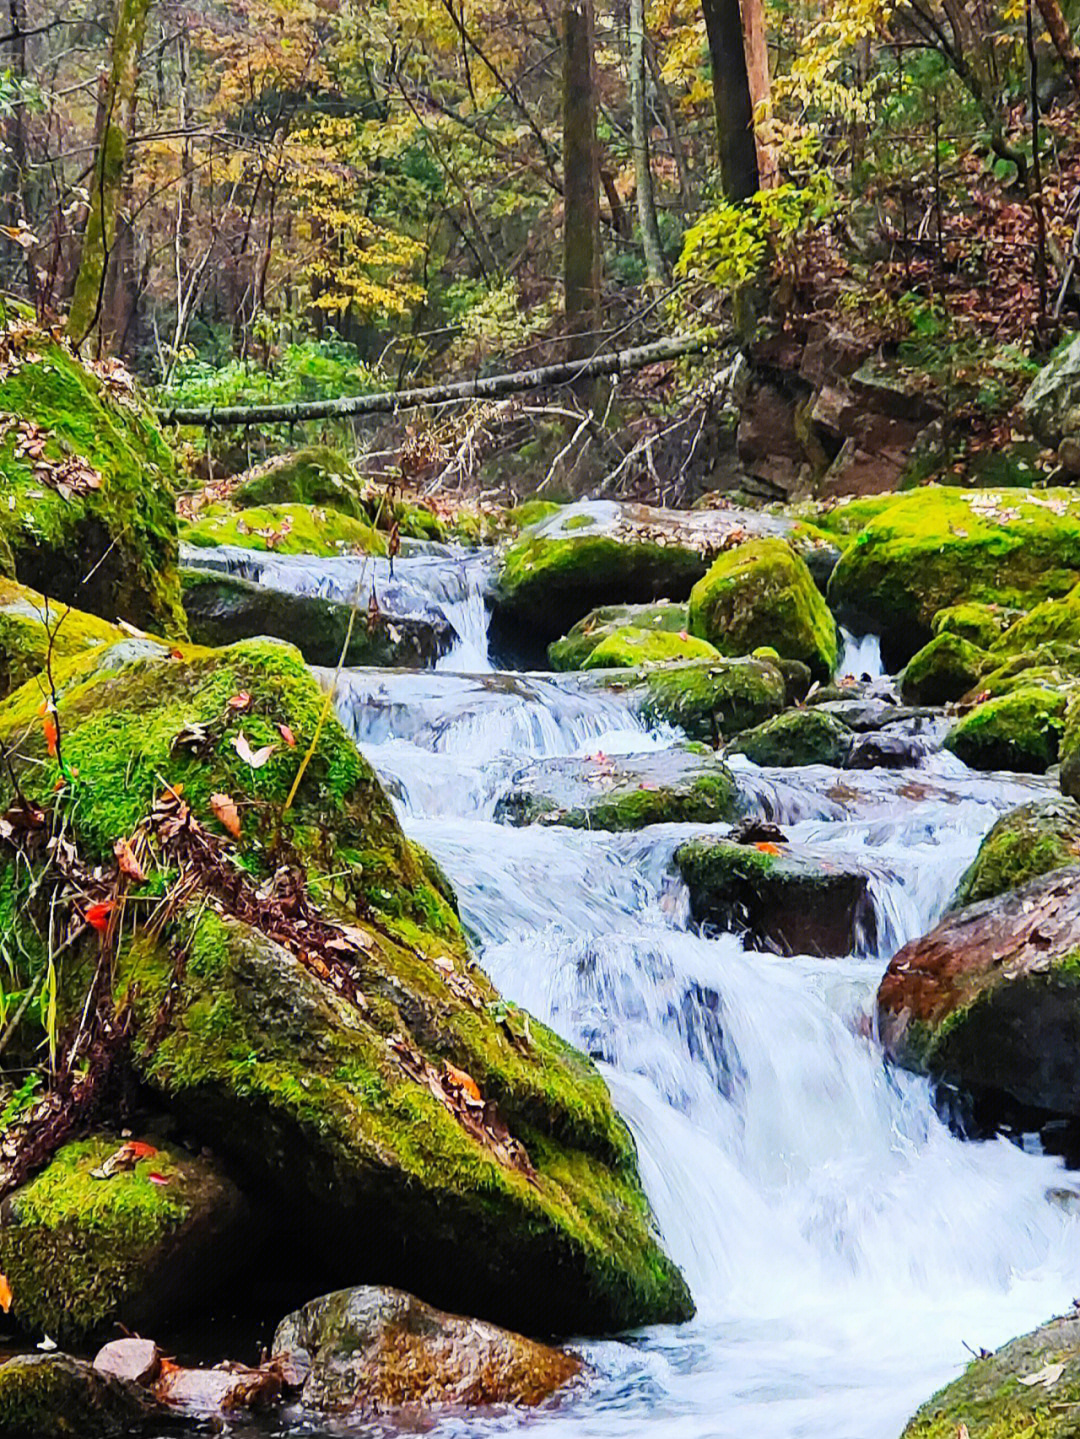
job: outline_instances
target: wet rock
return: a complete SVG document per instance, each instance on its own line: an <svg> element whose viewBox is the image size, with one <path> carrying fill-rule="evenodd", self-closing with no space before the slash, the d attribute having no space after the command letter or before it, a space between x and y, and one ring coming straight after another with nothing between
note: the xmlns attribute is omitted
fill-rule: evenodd
<svg viewBox="0 0 1080 1439"><path fill-rule="evenodd" d="M515 825L540 824L618 831L636 830L655 823L710 823L731 820L738 808L736 784L728 769L709 752L674 749L653 754L553 759L532 764L514 776L512 789L497 804L495 819Z"/></svg>
<svg viewBox="0 0 1080 1439"><path fill-rule="evenodd" d="M691 592L689 607L689 632L711 642L723 655L747 655L763 644L774 648L780 656L806 663L815 679L830 679L837 662L837 627L805 564L782 539L766 538L746 542L721 555Z"/></svg>
<svg viewBox="0 0 1080 1439"><path fill-rule="evenodd" d="M252 550L287 555L303 554L326 557L344 554L386 554L386 539L365 520L354 519L338 510L324 506L291 503L266 505L238 510L227 504L214 505L204 508L193 521L183 526L180 537L184 544L199 549L223 546L241 546Z"/></svg>
<svg viewBox="0 0 1080 1439"><path fill-rule="evenodd" d="M219 646L258 636L270 636L296 643L309 663L330 667L337 666L352 619L352 606L318 597L279 590L215 572L187 568L182 572L183 600L192 637L197 643ZM453 627L442 617L420 618L383 612L372 628L365 612L354 623L345 662L349 666L428 668L452 647L456 636Z"/></svg>
<svg viewBox="0 0 1080 1439"><path fill-rule="evenodd" d="M733 824L727 834L727 838L731 843L746 844L756 844L762 842L781 844L787 843L787 836L781 827L769 821L751 816L742 819Z"/></svg>
<svg viewBox="0 0 1080 1439"><path fill-rule="evenodd" d="M111 1341L99 1350L93 1361L93 1367L99 1373L144 1387L151 1387L161 1373L162 1357L154 1341L133 1336Z"/></svg>
<svg viewBox="0 0 1080 1439"><path fill-rule="evenodd" d="M578 1357L480 1321L440 1312L401 1290L362 1287L325 1295L283 1319L272 1343L275 1356L304 1351L311 1358L311 1371L301 1394L306 1408L333 1413L379 1413L398 1409L469 1408L508 1404L530 1406L540 1404L582 1371Z"/></svg>
<svg viewBox="0 0 1080 1439"><path fill-rule="evenodd" d="M676 849L675 864L690 892L691 911L695 922L746 933L751 946L786 954L848 955L873 933L873 915L866 874L851 865L821 859L797 847L765 841L752 845L711 838L690 841Z"/></svg>
<svg viewBox="0 0 1080 1439"><path fill-rule="evenodd" d="M570 671L582 669L596 647L610 636L626 627L649 633L667 633L676 635L687 628L687 606L669 601L660 601L651 605L614 605L595 609L574 625L567 634L548 645L548 659L554 671Z"/></svg>
<svg viewBox="0 0 1080 1439"><path fill-rule="evenodd" d="M719 745L725 736L741 732L781 712L786 700L786 684L778 668L765 660L720 660L659 666L645 671L596 672L596 682L606 688L629 690L638 709L650 724L667 723L681 728L689 738Z"/></svg>
<svg viewBox="0 0 1080 1439"><path fill-rule="evenodd" d="M1037 876L1080 862L1080 805L1074 800L1058 796L1022 805L1002 816L984 838L975 859L960 881L949 908L956 909L987 899L1013 889Z"/></svg>
<svg viewBox="0 0 1080 1439"><path fill-rule="evenodd" d="M818 709L807 708L792 710L743 733L730 745L730 752L744 755L756 764L763 766L800 766L814 764L843 766L851 749L854 737L852 731L838 719Z"/></svg>
<svg viewBox="0 0 1080 1439"><path fill-rule="evenodd" d="M945 632L938 635L913 656L899 677L901 697L908 704L938 706L957 701L976 685L983 670L988 667L986 653L956 634Z"/></svg>
<svg viewBox="0 0 1080 1439"><path fill-rule="evenodd" d="M1080 1404L1080 1319L1073 1316L1053 1320L990 1355L973 1359L963 1374L943 1388L919 1410L903 1431L902 1439L954 1439L965 1434L971 1439L1009 1439L1013 1436L1029 1436L1033 1439L1072 1439L1076 1432L1076 1414Z"/></svg>
<svg viewBox="0 0 1080 1439"><path fill-rule="evenodd" d="M129 1439L133 1435L162 1431L165 1411L140 1387L99 1372L90 1364L63 1354L15 1357L0 1366L0 1434L5 1439Z"/></svg>
<svg viewBox="0 0 1080 1439"><path fill-rule="evenodd" d="M1076 865L1039 877L1017 888L948 915L931 933L906 945L891 961L878 992L879 1027L887 1056L895 1062L946 1081L969 1093L1006 1095L1024 1105L1064 1115L1080 1115L1080 1071L1075 1062L1080 1036L1080 869Z"/></svg>
<svg viewBox="0 0 1080 1439"><path fill-rule="evenodd" d="M281 1375L274 1366L268 1365L255 1369L235 1363L225 1363L210 1369L192 1369L168 1365L154 1387L155 1396L161 1403L192 1417L223 1415L240 1411L256 1411L270 1408L277 1404L282 1395L283 1387Z"/></svg>
<svg viewBox="0 0 1080 1439"><path fill-rule="evenodd" d="M1028 684L1000 698L977 705L950 730L944 742L945 746L972 768L984 770L1011 770L1041 774L1057 761L1067 697L1058 691Z"/></svg>
<svg viewBox="0 0 1080 1439"><path fill-rule="evenodd" d="M929 748L925 740L912 733L879 731L858 735L846 758L845 767L854 770L878 768L898 769L918 766L926 756Z"/></svg>
<svg viewBox="0 0 1080 1439"><path fill-rule="evenodd" d="M39 1175L5 1199L0 1207L0 1268L12 1288L11 1320L29 1334L47 1333L61 1342L83 1340L117 1321L132 1329L151 1328L211 1299L229 1279L244 1256L243 1235L250 1216L237 1188L208 1161L164 1144L141 1144L146 1154L129 1153L111 1173L107 1161L122 1152L126 1141L107 1133L66 1144Z"/></svg>
<svg viewBox="0 0 1080 1439"><path fill-rule="evenodd" d="M584 662L583 669L633 668L682 661L720 658L718 651L708 642L682 632L675 633L627 627L616 630L600 642Z"/></svg>

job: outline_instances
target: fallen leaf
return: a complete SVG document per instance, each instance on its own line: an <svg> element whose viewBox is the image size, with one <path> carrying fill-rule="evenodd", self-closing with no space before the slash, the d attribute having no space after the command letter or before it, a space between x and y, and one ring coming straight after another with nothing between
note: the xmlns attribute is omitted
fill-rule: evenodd
<svg viewBox="0 0 1080 1439"><path fill-rule="evenodd" d="M131 1140L124 1147L128 1153L136 1159L140 1159L153 1156L158 1153L156 1147L146 1142Z"/></svg>
<svg viewBox="0 0 1080 1439"><path fill-rule="evenodd" d="M291 748L295 748L297 743L293 730L286 724L280 722L277 727L286 744Z"/></svg>
<svg viewBox="0 0 1080 1439"><path fill-rule="evenodd" d="M9 1313L13 1300L13 1293L8 1279L2 1274L0 1274L0 1306L4 1313Z"/></svg>
<svg viewBox="0 0 1080 1439"><path fill-rule="evenodd" d="M236 804L228 794L222 793L215 793L210 798L211 809L215 816L225 829L238 841L241 837L241 822Z"/></svg>
<svg viewBox="0 0 1080 1439"><path fill-rule="evenodd" d="M1020 1384L1027 1386L1041 1385L1049 1390L1056 1383L1064 1371L1065 1366L1063 1362L1057 1362L1045 1366L1034 1373L1018 1379Z"/></svg>
<svg viewBox="0 0 1080 1439"><path fill-rule="evenodd" d="M35 1346L40 1350L46 1352L54 1352L58 1347L57 1343L51 1337L46 1334L43 1339Z"/></svg>
<svg viewBox="0 0 1080 1439"><path fill-rule="evenodd" d="M240 691L229 699L227 703L228 708L236 712L242 712L250 708L252 700L250 693L245 691Z"/></svg>
<svg viewBox="0 0 1080 1439"><path fill-rule="evenodd" d="M266 764L276 747L273 743L253 751L244 733L240 731L231 741L241 759L254 769L262 768Z"/></svg>
<svg viewBox="0 0 1080 1439"><path fill-rule="evenodd" d="M448 1063L447 1063L444 1070L445 1078L463 1090L475 1101L482 1102L482 1096L478 1086L473 1078L465 1072Z"/></svg>
<svg viewBox="0 0 1080 1439"><path fill-rule="evenodd" d="M86 922L99 932L104 932L108 925L109 917L114 907L113 901L104 901L91 904L85 912Z"/></svg>
<svg viewBox="0 0 1080 1439"><path fill-rule="evenodd" d="M755 849L765 854L778 856L782 854L780 847L773 843L768 841L761 841L754 844Z"/></svg>
<svg viewBox="0 0 1080 1439"><path fill-rule="evenodd" d="M150 1172L147 1176L149 1181L158 1185L165 1186L171 1182L169 1178L157 1172Z"/></svg>
<svg viewBox="0 0 1080 1439"><path fill-rule="evenodd" d="M135 856L128 840L121 838L116 841L114 847L114 853L117 859L119 868L122 873L137 883L145 882L146 875Z"/></svg>
<svg viewBox="0 0 1080 1439"><path fill-rule="evenodd" d="M55 718L52 713L46 713L43 718L42 726L48 752L51 758L56 758L58 751L58 729Z"/></svg>

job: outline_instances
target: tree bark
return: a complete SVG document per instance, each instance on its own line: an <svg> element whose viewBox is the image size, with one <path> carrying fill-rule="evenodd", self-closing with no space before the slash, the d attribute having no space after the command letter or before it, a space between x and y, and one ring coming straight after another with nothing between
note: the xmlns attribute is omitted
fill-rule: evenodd
<svg viewBox="0 0 1080 1439"><path fill-rule="evenodd" d="M595 43L592 0L565 0L562 13L563 33L564 295L568 358L577 360L588 354L593 343L590 336L598 329L600 286L599 217L599 168L596 132Z"/></svg>
<svg viewBox="0 0 1080 1439"><path fill-rule="evenodd" d="M741 0L741 7L748 78L751 98L760 189L774 188L779 183L779 174L775 152L764 136L764 122L769 118L771 103L771 80L766 27L763 0Z"/></svg>
<svg viewBox="0 0 1080 1439"><path fill-rule="evenodd" d="M644 0L630 0L629 23L629 61L634 164L638 215L649 281L656 288L664 287L670 277L658 224L650 156L646 85L647 75Z"/></svg>
<svg viewBox="0 0 1080 1439"><path fill-rule="evenodd" d="M1057 0L1037 0L1038 8L1053 42L1062 61L1075 92L1080 96L1080 52L1073 40L1068 24Z"/></svg>
<svg viewBox="0 0 1080 1439"><path fill-rule="evenodd" d="M685 337L672 336L650 344L570 362L558 363L533 369L415 389L279 405L183 408L164 406L157 411L162 421L179 425L214 426L297 423L313 420L386 413L462 400L487 399L609 375L627 373L656 363L706 351L713 340L707 334Z"/></svg>
<svg viewBox="0 0 1080 1439"><path fill-rule="evenodd" d="M103 120L93 176L90 207L67 329L76 345L81 345L99 324L110 258L115 244L118 212L124 189L130 135L138 77L139 63L151 0L119 0L112 44L111 68L105 87Z"/></svg>
<svg viewBox="0 0 1080 1439"><path fill-rule="evenodd" d="M753 109L739 0L701 0L711 58L721 177L725 198L734 203L741 203L754 195L760 186L753 121Z"/></svg>

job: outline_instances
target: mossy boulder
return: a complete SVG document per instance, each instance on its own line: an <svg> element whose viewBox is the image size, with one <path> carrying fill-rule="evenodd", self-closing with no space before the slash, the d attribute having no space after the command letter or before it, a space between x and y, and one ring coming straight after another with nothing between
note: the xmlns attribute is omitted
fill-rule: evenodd
<svg viewBox="0 0 1080 1439"><path fill-rule="evenodd" d="M636 707L649 724L670 724L683 730L690 739L718 745L725 738L761 723L782 711L786 701L785 680L779 669L767 661L748 659L723 659L666 665L640 671L596 672L596 682L607 688L630 690Z"/></svg>
<svg viewBox="0 0 1080 1439"><path fill-rule="evenodd" d="M538 762L515 776L510 790L498 801L495 819L515 825L540 824L625 832L660 823L711 823L732 820L739 810L736 784L729 770L702 746L640 755L556 759Z"/></svg>
<svg viewBox="0 0 1080 1439"><path fill-rule="evenodd" d="M602 640L584 662L583 669L630 668L675 662L719 658L718 651L708 642L689 635L627 626L617 630Z"/></svg>
<svg viewBox="0 0 1080 1439"><path fill-rule="evenodd" d="M828 602L841 619L857 630L881 633L886 662L900 665L931 638L932 620L940 610L967 601L1025 610L1042 600L1066 595L1080 577L1080 496L1068 489L971 491L947 487L928 486L888 499L858 530L832 575Z"/></svg>
<svg viewBox="0 0 1080 1439"><path fill-rule="evenodd" d="M1049 600L1036 605L1028 614L1019 618L998 637L992 647L995 653L1010 655L1033 650L1047 645L1062 646L1080 653L1080 586L1076 586L1061 599Z"/></svg>
<svg viewBox="0 0 1080 1439"><path fill-rule="evenodd" d="M168 1432L175 1422L170 1415L138 1386L98 1372L91 1364L62 1353L12 1357L0 1367L0 1434L5 1439L130 1439L133 1435Z"/></svg>
<svg viewBox="0 0 1080 1439"><path fill-rule="evenodd" d="M867 874L854 866L822 860L797 847L773 843L745 844L710 837L686 842L675 851L675 865L689 891L692 916L697 923L746 932L752 946L787 954L848 955L873 934L873 910L869 900Z"/></svg>
<svg viewBox="0 0 1080 1439"><path fill-rule="evenodd" d="M181 532L183 542L198 549L228 545L281 554L305 554L323 557L345 554L386 554L386 539L371 524L325 506L283 503L236 510L228 506L216 505L205 508L194 521L184 526Z"/></svg>
<svg viewBox="0 0 1080 1439"><path fill-rule="evenodd" d="M982 770L1011 770L1041 774L1057 761L1067 699L1060 691L1029 684L978 705L954 725L945 738L944 745L971 768Z"/></svg>
<svg viewBox="0 0 1080 1439"><path fill-rule="evenodd" d="M50 657L58 660L123 639L123 630L96 616L73 609L12 580L0 579L0 698L45 669Z"/></svg>
<svg viewBox="0 0 1080 1439"><path fill-rule="evenodd" d="M1080 676L1080 650L1073 650L1066 646L1044 645L1032 651L1024 652L1004 658L999 654L992 654L986 663L992 667L984 670L971 692L973 698L981 700L998 698L1032 686L1066 693L1075 687Z"/></svg>
<svg viewBox="0 0 1080 1439"><path fill-rule="evenodd" d="M725 656L747 655L764 644L775 649L780 656L808 664L814 679L829 680L836 666L838 650L836 625L805 564L784 540L764 537L744 543L722 554L692 591L689 606L689 632L710 642Z"/></svg>
<svg viewBox="0 0 1080 1439"><path fill-rule="evenodd" d="M169 636L183 635L185 626L179 600L174 458L157 424L121 370L83 365L64 344L9 314L0 337L0 421L0 573L58 600L111 621L118 618Z"/></svg>
<svg viewBox="0 0 1080 1439"><path fill-rule="evenodd" d="M949 908L956 909L1004 893L1040 875L1078 863L1080 859L1080 804L1069 798L1056 797L1033 801L1008 812L997 821L982 842L975 859L963 876Z"/></svg>
<svg viewBox="0 0 1080 1439"><path fill-rule="evenodd" d="M688 628L687 607L668 601L661 601L651 605L615 605L595 609L574 625L568 633L548 646L548 659L554 671L572 671L582 669L595 648L609 637L628 627L651 634L678 634Z"/></svg>
<svg viewBox="0 0 1080 1439"><path fill-rule="evenodd" d="M846 724L820 709L807 708L789 711L741 734L730 744L730 752L742 754L760 766L800 766L814 764L843 766L854 742L854 733Z"/></svg>
<svg viewBox="0 0 1080 1439"><path fill-rule="evenodd" d="M879 1028L886 1055L894 1062L951 1084L966 1094L1004 1096L1023 1105L1062 1115L1080 1116L1080 1071L1074 1061L1080 1041L1080 868L1074 865L1036 878L1019 887L951 913L927 935L904 946L890 962L877 996Z"/></svg>
<svg viewBox="0 0 1080 1439"><path fill-rule="evenodd" d="M966 1433L969 1439L1075 1439L1077 1411L1080 1407L1080 1318L1057 1318L989 1355L980 1356L971 1361L962 1375L950 1382L921 1407L903 1430L902 1439L953 1439Z"/></svg>
<svg viewBox="0 0 1080 1439"><path fill-rule="evenodd" d="M661 598L684 599L707 568L707 562L699 551L679 544L665 544L656 539L619 538L613 535L583 532L559 537L534 536L521 538L507 551L495 586L494 602L503 619L524 628L547 642L557 638L593 609L611 604L652 602Z"/></svg>
<svg viewBox="0 0 1080 1439"><path fill-rule="evenodd" d="M937 706L958 700L976 685L980 675L987 666L986 652L955 633L946 631L939 634L913 656L899 677L900 692L904 701L910 704Z"/></svg>
<svg viewBox="0 0 1080 1439"><path fill-rule="evenodd" d="M173 1322L216 1295L240 1262L246 1207L236 1187L207 1161L161 1143L146 1146L145 1156L109 1175L103 1167L126 1143L117 1134L105 1134L67 1144L33 1180L7 1198L0 1210L0 1267L12 1289L11 1320L27 1335L46 1333L62 1343L79 1343L119 1322L135 1331Z"/></svg>
<svg viewBox="0 0 1080 1439"><path fill-rule="evenodd" d="M178 859L151 813L163 794L206 834L216 860L189 898L181 892L157 923L138 921L158 908L130 903L111 969L113 999L129 1030L128 1061L143 1090L273 1210L286 1253L308 1253L322 1281L365 1275L417 1291L435 1303L537 1332L599 1331L686 1318L693 1310L685 1284L658 1244L637 1172L634 1144L593 1064L539 1023L526 1023L472 964L450 892L431 860L404 836L378 780L337 721L297 650L264 640L215 651L186 648L108 668L97 653L64 661L55 679L70 822L64 834L88 864L111 864L117 839L144 834L145 894L158 895L174 883ZM0 705L0 739L21 738L14 769L26 799L50 807L60 773L37 717L42 693L33 681ZM23 912L36 873L8 849L0 853L0 909L29 970L48 961ZM60 977L61 1024L75 1024L97 965L96 939L73 949ZM349 927L316 965L312 921L295 933L279 917L295 911L298 884L327 925ZM11 777L0 775L0 804L11 803Z"/></svg>
<svg viewBox="0 0 1080 1439"><path fill-rule="evenodd" d="M232 492L231 499L238 509L284 504L318 505L334 509L358 519L367 519L368 515L349 463L343 453L329 446L317 445L272 458L249 472Z"/></svg>
<svg viewBox="0 0 1080 1439"><path fill-rule="evenodd" d="M452 647L456 633L443 617L395 616L383 611L373 627L365 613L352 620L352 606L316 596L283 591L218 572L185 568L182 573L182 597L191 635L198 644L223 645L262 635L295 642L309 664L335 667L349 638L344 662L349 666L429 668Z"/></svg>
<svg viewBox="0 0 1080 1439"><path fill-rule="evenodd" d="M962 603L939 610L932 618L931 627L934 636L949 634L956 636L983 650L990 649L1013 622L1020 617L1017 611L990 604Z"/></svg>

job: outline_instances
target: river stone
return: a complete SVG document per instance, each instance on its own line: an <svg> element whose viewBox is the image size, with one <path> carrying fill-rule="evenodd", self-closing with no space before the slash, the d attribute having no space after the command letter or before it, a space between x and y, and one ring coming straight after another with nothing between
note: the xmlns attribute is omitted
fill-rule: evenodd
<svg viewBox="0 0 1080 1439"><path fill-rule="evenodd" d="M670 664L639 671L593 671L594 683L603 688L628 691L635 708L649 724L669 724L682 729L690 739L720 745L725 737L762 723L783 710L786 700L786 682L779 668L767 661L754 659L721 659Z"/></svg>
<svg viewBox="0 0 1080 1439"><path fill-rule="evenodd" d="M124 1439L169 1427L169 1413L138 1385L127 1383L96 1370L90 1363L61 1354L12 1357L0 1367L0 1434L5 1439Z"/></svg>
<svg viewBox="0 0 1080 1439"><path fill-rule="evenodd" d="M731 820L739 809L735 782L728 769L712 754L701 749L678 748L648 754L559 758L536 762L513 775L512 788L497 803L495 819L514 825L541 824L615 831L635 830L655 823L710 823Z"/></svg>
<svg viewBox="0 0 1080 1439"><path fill-rule="evenodd" d="M949 909L958 909L1015 888L1037 876L1076 864L1080 858L1080 805L1073 799L1057 796L1021 805L999 818L983 840L975 859L961 879Z"/></svg>
<svg viewBox="0 0 1080 1439"><path fill-rule="evenodd" d="M311 1370L300 1396L305 1408L338 1414L359 1411L375 1413L404 1408L426 1410L447 1405L470 1408L510 1404L535 1407L580 1373L583 1364L576 1356L475 1319L444 1313L399 1290L366 1286L335 1292L312 1301L282 1321L274 1336L273 1355L285 1357L300 1351L310 1356Z"/></svg>
<svg viewBox="0 0 1080 1439"><path fill-rule="evenodd" d="M920 1409L904 1429L902 1439L954 1439L965 1434L971 1439L1010 1439L1024 1435L1034 1439L1075 1439L1080 1401L1080 1319L1074 1316L1055 1319L988 1356L973 1358L963 1374L946 1385Z"/></svg>
<svg viewBox="0 0 1080 1439"><path fill-rule="evenodd" d="M723 839L704 838L688 841L675 851L675 864L689 890L692 917L698 923L746 933L750 946L780 953L843 956L853 952L873 933L873 910L869 900L867 875L853 865L821 858L799 847L772 843L739 844Z"/></svg>
<svg viewBox="0 0 1080 1439"><path fill-rule="evenodd" d="M329 667L337 666L352 619L352 606L323 598L274 589L241 578L186 567L182 573L183 602L192 637L196 642L217 647L257 636L272 636L297 644L308 663ZM457 634L446 618L420 618L382 613L372 629L365 609L355 620L344 662L349 666L429 668L452 647Z"/></svg>
<svg viewBox="0 0 1080 1439"><path fill-rule="evenodd" d="M818 709L807 708L792 710L743 733L730 745L728 752L742 754L759 766L795 767L814 764L842 767L850 751L854 737L852 731L838 719Z"/></svg>
<svg viewBox="0 0 1080 1439"><path fill-rule="evenodd" d="M1028 683L1000 697L981 703L960 719L947 734L943 744L966 764L977 770L1010 770L1028 773L1043 773L1057 761L1067 702L1066 696L1056 689Z"/></svg>
<svg viewBox="0 0 1080 1439"><path fill-rule="evenodd" d="M1020 410L1035 436L1045 445L1056 448L1066 435L1074 432L1071 428L1073 421L1072 413L1080 403L1080 336L1077 336L1062 350L1051 358L1034 379L1021 401Z"/></svg>
<svg viewBox="0 0 1080 1439"><path fill-rule="evenodd" d="M1066 1115L1080 1115L1080 1070L1075 1061L1080 1034L1080 866L1070 866L946 916L930 934L910 942L891 960L877 995L880 1034L887 1056L897 1063L951 1083L970 1093L1004 1094L1027 1106Z"/></svg>
<svg viewBox="0 0 1080 1439"><path fill-rule="evenodd" d="M156 1345L152 1340L130 1336L108 1342L100 1349L94 1358L93 1367L98 1372L118 1379L148 1387L154 1383L160 1373L162 1356Z"/></svg>
<svg viewBox="0 0 1080 1439"><path fill-rule="evenodd" d="M882 731L857 735L845 762L845 767L854 770L863 770L875 768L899 769L918 766L930 751L926 741L911 733Z"/></svg>
<svg viewBox="0 0 1080 1439"><path fill-rule="evenodd" d="M913 656L899 676L899 686L902 699L908 704L942 706L957 701L975 687L984 669L991 668L986 652L958 635L947 631L939 634Z"/></svg>
<svg viewBox="0 0 1080 1439"><path fill-rule="evenodd" d="M625 626L651 632L677 633L687 628L687 605L662 600L654 604L638 605L615 605L596 608L576 623L565 636L550 643L547 654L550 665L554 671L570 671L582 669L595 648L604 640Z"/></svg>

